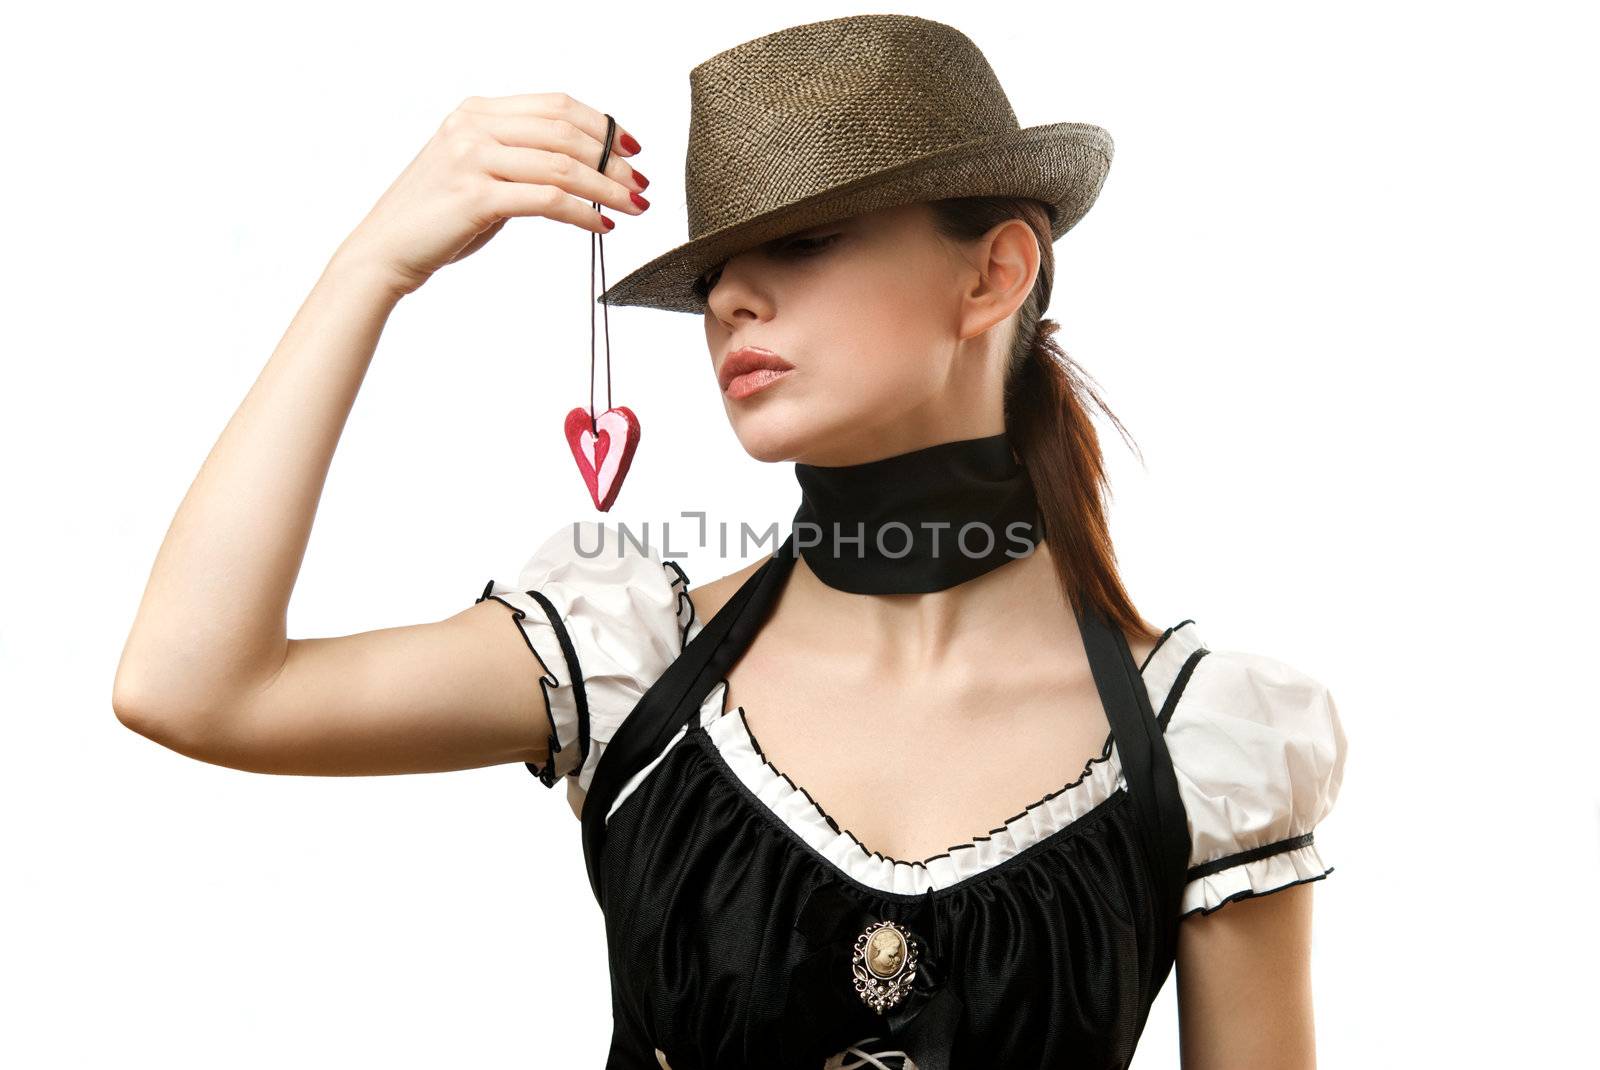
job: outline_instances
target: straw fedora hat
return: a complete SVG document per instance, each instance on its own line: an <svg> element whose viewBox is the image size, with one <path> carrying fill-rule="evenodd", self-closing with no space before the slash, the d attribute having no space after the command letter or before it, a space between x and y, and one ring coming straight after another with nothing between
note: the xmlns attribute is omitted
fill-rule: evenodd
<svg viewBox="0 0 1600 1070"><path fill-rule="evenodd" d="M733 256L798 230L875 210L920 201L967 196L1016 196L1042 200L1052 212L1052 239L1058 239L1077 223L1097 198L1113 154L1112 138L1099 126L1071 121L1022 128L986 58L969 38L948 24L900 14L863 14L798 25L750 40L712 56L690 71L691 111L685 178L689 241L649 261L608 288L597 300L609 306L637 306L699 314L708 306L695 290L696 279Z"/></svg>

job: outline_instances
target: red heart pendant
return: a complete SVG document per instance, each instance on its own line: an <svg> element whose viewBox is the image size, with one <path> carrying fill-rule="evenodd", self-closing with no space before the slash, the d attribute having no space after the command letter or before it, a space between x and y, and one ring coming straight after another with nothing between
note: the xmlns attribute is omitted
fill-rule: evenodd
<svg viewBox="0 0 1600 1070"><path fill-rule="evenodd" d="M607 410L591 423L590 410L580 406L571 410L565 419L565 434L575 460L597 508L607 512L613 504L631 464L640 434L639 422L634 413L625 406L617 406Z"/></svg>

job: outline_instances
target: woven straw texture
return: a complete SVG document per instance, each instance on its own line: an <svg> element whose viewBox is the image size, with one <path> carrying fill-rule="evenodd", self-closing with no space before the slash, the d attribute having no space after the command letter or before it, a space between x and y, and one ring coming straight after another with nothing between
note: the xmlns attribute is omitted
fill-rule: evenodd
<svg viewBox="0 0 1600 1070"><path fill-rule="evenodd" d="M1019 196L1043 200L1053 211L1052 237L1058 239L1088 212L1104 181L1114 151L1111 136L1097 125L1067 122L1020 128L1012 108L987 59L969 38L949 25L910 15L876 14L850 16L789 27L720 52L690 70L691 112L685 174L689 240L634 270L600 295L600 302L701 314L707 306L694 291L694 280L731 257L794 231L868 212L913 202L959 196Z"/></svg>

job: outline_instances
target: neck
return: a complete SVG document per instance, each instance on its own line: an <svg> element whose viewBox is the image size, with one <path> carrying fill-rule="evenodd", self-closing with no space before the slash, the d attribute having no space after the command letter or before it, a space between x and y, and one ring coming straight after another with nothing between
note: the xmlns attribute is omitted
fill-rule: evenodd
<svg viewBox="0 0 1600 1070"><path fill-rule="evenodd" d="M832 467L795 464L803 498L794 519L795 548L818 579L834 589L861 594L927 593L949 589L1031 554L1042 538L1042 527L1028 472L1017 460L1005 433L952 441L869 462Z"/></svg>
<svg viewBox="0 0 1600 1070"><path fill-rule="evenodd" d="M1009 657L1009 651L995 647L995 637L1015 634L1019 623L1046 648L1069 649L1072 635L1054 630L1072 627L1073 612L1065 600L1047 544L1040 542L1031 555L944 590L911 595L849 593L823 582L799 554L784 594L783 636L809 649L834 652L841 666L869 666L875 676L906 680L931 677L952 664L987 664Z"/></svg>

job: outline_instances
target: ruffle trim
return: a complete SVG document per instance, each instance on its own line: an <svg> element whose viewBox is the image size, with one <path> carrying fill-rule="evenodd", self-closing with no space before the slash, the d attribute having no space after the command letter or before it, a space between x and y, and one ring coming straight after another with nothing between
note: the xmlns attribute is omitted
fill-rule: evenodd
<svg viewBox="0 0 1600 1070"><path fill-rule="evenodd" d="M676 614L680 630L680 653L687 644L690 632L698 621L695 615L694 605L688 594L691 583L690 578L675 560L667 559L662 561L663 566L674 574L670 583L677 596Z"/></svg>
<svg viewBox="0 0 1600 1070"><path fill-rule="evenodd" d="M1191 617L1165 629L1139 666L1139 672L1142 676L1150 665L1162 651L1167 642L1174 634L1187 625L1191 625L1195 623ZM1198 644L1198 636L1194 633L1190 633L1185 639L1193 638Z"/></svg>
<svg viewBox="0 0 1600 1070"><path fill-rule="evenodd" d="M1230 902L1264 895L1296 885L1321 879L1334 870L1321 859L1314 841L1301 846L1241 863L1189 881L1185 886L1181 907L1182 916L1210 914Z"/></svg>
<svg viewBox="0 0 1600 1070"><path fill-rule="evenodd" d="M561 778L556 772L557 759L563 747L551 688L559 690L563 687L558 677L551 672L544 658L539 652L524 622L528 617L528 612L499 594L493 594L494 580L490 579L474 604L491 599L509 608L514 623L541 670L538 680L546 715L548 730L548 760L541 766L529 761L523 764L546 788L552 788ZM572 724L576 724L575 710Z"/></svg>
<svg viewBox="0 0 1600 1070"><path fill-rule="evenodd" d="M1100 754L1088 760L1077 777L1032 803L988 833L919 861L896 859L870 849L828 814L807 791L775 766L765 756L747 722L742 705L701 722L701 727L733 772L767 810L797 834L823 858L863 885L895 894L919 894L930 889L945 888L990 869L1069 826L1112 795L1124 782L1112 735L1108 733ZM725 679L718 687L725 696L727 688Z"/></svg>

